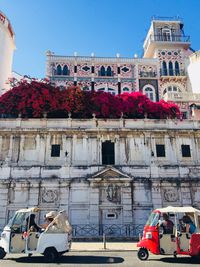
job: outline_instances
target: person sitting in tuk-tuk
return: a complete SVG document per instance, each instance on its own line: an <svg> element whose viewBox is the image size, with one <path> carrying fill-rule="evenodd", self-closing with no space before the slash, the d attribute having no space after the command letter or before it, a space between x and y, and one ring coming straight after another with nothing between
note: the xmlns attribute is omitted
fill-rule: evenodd
<svg viewBox="0 0 200 267"><path fill-rule="evenodd" d="M185 232L188 233L192 234L195 233L196 229L196 227L192 220L191 220L190 216L186 215L184 215L182 219L182 221L185 225Z"/></svg>
<svg viewBox="0 0 200 267"><path fill-rule="evenodd" d="M55 211L51 211L49 212L44 216L45 224L42 225L42 228L45 229L48 227L48 226L54 219L57 215L57 212Z"/></svg>
<svg viewBox="0 0 200 267"><path fill-rule="evenodd" d="M168 214L164 213L163 214L163 220L159 223L160 224L158 225L163 227L163 233L166 234L173 234L173 230L174 224L169 218Z"/></svg>
<svg viewBox="0 0 200 267"><path fill-rule="evenodd" d="M27 231L35 232L39 232L41 231L41 227L38 226L35 222L35 214L31 214L27 217L26 221L27 229Z"/></svg>

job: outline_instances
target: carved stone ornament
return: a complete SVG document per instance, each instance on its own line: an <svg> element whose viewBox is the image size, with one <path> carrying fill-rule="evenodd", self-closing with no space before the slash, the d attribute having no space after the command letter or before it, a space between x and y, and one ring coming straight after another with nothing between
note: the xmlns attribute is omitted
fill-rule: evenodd
<svg viewBox="0 0 200 267"><path fill-rule="evenodd" d="M168 202L175 202L179 200L179 195L177 189L171 188L167 188L169 189L164 189L163 192L164 200Z"/></svg>
<svg viewBox="0 0 200 267"><path fill-rule="evenodd" d="M45 203L53 203L57 202L58 198L58 192L57 190L49 189L50 190L43 189L42 192L42 202Z"/></svg>
<svg viewBox="0 0 200 267"><path fill-rule="evenodd" d="M107 196L107 200L114 203L119 203L120 201L120 190L119 186L111 184L109 185L108 186L106 190Z"/></svg>

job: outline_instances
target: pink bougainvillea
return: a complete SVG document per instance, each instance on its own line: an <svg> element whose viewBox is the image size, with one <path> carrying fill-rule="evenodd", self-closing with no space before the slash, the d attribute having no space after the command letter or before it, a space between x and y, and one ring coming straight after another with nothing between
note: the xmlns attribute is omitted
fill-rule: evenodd
<svg viewBox="0 0 200 267"><path fill-rule="evenodd" d="M73 86L61 91L60 88L53 86L46 81L40 82L34 80L30 82L24 80L20 82L12 89L0 97L0 114L4 114L6 116L18 116L19 113L23 117L42 118L45 112L48 118L59 118L66 117L70 112L72 118L92 118L94 115L98 118L119 118L122 116L125 118L145 118L156 119L179 118L180 114L179 107L174 103L169 103L162 100L159 102L153 102L146 96L139 92L127 93L115 96L104 92L94 92L96 91L89 92L83 91L78 87Z"/></svg>

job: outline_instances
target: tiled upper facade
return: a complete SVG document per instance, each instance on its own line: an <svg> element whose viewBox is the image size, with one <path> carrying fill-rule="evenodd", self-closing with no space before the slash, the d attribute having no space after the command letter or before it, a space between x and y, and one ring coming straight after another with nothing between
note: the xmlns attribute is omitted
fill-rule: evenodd
<svg viewBox="0 0 200 267"><path fill-rule="evenodd" d="M47 52L47 57L46 76L54 83L58 86L64 87L68 87L72 85L78 85L84 90L90 90L110 92L115 95L126 92L130 93L135 91L139 91L147 95L151 100L156 101L163 99L177 102L186 117L190 117L191 113L191 105L195 104L198 105L199 97L194 98L189 78L187 74L187 69L189 62L189 57L193 52L190 46L189 36L185 36L183 29L183 22L178 18L166 19L153 19L148 33L144 43L144 53L142 58L135 57L133 58L123 58L118 55L115 57L96 57L92 54L91 56L62 56L56 55L50 51Z"/></svg>

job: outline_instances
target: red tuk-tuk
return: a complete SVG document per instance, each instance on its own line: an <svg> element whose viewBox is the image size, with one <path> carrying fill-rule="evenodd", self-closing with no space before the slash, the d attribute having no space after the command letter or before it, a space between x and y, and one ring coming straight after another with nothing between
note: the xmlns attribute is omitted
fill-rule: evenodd
<svg viewBox="0 0 200 267"><path fill-rule="evenodd" d="M138 258L141 260L147 260L149 256L149 252L158 255L174 255L175 258L178 254L179 255L200 256L200 211L192 207L175 207L169 206L169 207L157 209L152 212L145 226L144 227L142 239L137 243L137 247L139 247L138 254ZM165 233L162 226L162 217L165 213L172 223L173 228L171 233ZM186 226L182 220L183 216L189 217L195 227L195 233L190 233L186 231Z"/></svg>

